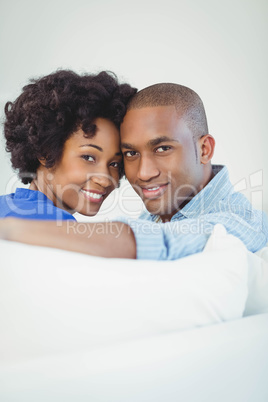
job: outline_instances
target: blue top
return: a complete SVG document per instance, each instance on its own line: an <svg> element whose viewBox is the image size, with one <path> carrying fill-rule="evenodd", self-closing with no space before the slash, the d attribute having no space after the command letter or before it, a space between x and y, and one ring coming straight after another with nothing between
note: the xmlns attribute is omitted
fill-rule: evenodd
<svg viewBox="0 0 268 402"><path fill-rule="evenodd" d="M27 219L48 220L75 220L75 218L68 212L54 206L53 202L44 194L41 192L33 190L21 188L17 188L15 192L7 195L0 196L0 218L7 217L14 217Z"/></svg>
<svg viewBox="0 0 268 402"><path fill-rule="evenodd" d="M230 181L227 168L219 165L212 165L215 175L205 188L200 191L186 206L176 213L168 223L156 223L157 216L151 215L147 212L142 214L140 218L135 220L125 217L121 217L117 220L126 223L132 228L135 236L137 248L137 259L171 260L178 259L199 252L203 250L215 224L220 223L226 228L227 232L234 235L243 241L249 251L256 252L267 244L268 240L268 220L266 215L261 211L254 209L245 196L240 193L235 192Z"/></svg>

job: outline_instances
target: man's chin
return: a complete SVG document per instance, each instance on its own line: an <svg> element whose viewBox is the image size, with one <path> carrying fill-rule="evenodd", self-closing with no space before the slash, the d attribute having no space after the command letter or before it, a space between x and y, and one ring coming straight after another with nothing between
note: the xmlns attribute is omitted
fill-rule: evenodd
<svg viewBox="0 0 268 402"><path fill-rule="evenodd" d="M153 200L147 201L149 200L145 200L143 201L148 212L153 215L158 215L162 216L163 215L167 215L169 212L165 209L160 207L162 206L158 204L160 203L156 201L158 200Z"/></svg>
<svg viewBox="0 0 268 402"><path fill-rule="evenodd" d="M178 209L170 208L161 208L161 205L155 201L154 203L154 200L150 200L150 202L144 202L146 208L149 213L153 215L157 215L163 218L163 221L170 221L171 217L178 212Z"/></svg>

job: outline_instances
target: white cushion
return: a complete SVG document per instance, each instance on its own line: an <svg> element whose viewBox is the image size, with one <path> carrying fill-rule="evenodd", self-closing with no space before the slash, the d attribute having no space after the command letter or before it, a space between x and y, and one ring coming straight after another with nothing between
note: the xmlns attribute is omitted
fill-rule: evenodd
<svg viewBox="0 0 268 402"><path fill-rule="evenodd" d="M268 247L264 247L256 253L247 252L248 264L248 295L243 316L247 316L257 314L268 313ZM213 250L223 250L227 248L229 249L237 244L239 244L240 240L230 235L226 235L225 228L221 225L216 225L214 229L214 234L209 239L204 251Z"/></svg>
<svg viewBox="0 0 268 402"><path fill-rule="evenodd" d="M2 360L9 361L56 353L77 351L86 348L90 349L117 342L213 324L242 317L247 296L247 252L242 242L217 227L212 235L205 252L194 255L175 261L152 261L98 258L76 253L3 241L0 242L1 261L0 278L0 355ZM218 247L224 237L230 243L222 249Z"/></svg>
<svg viewBox="0 0 268 402"><path fill-rule="evenodd" d="M92 350L85 349L76 353L65 353L9 364L0 362L0 402L147 402L268 402L267 376L268 368L268 313L223 323L190 330L157 335L149 338L131 340Z"/></svg>
<svg viewBox="0 0 268 402"><path fill-rule="evenodd" d="M265 247L259 251L255 254L248 252L248 292L249 292L245 308L244 315L245 316L261 313L268 313L268 247Z"/></svg>

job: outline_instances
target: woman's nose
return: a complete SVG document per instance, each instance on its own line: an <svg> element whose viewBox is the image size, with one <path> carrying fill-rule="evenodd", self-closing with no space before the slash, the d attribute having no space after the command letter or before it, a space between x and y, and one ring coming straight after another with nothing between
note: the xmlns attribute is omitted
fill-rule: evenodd
<svg viewBox="0 0 268 402"><path fill-rule="evenodd" d="M105 173L100 173L98 174L93 174L95 175L91 176L91 180L96 184L104 188L110 187L113 183L113 180L111 176Z"/></svg>

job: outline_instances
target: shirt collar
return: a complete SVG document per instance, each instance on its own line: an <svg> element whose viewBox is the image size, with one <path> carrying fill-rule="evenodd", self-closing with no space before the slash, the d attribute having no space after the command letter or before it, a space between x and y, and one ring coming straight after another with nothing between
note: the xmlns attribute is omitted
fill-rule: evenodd
<svg viewBox="0 0 268 402"><path fill-rule="evenodd" d="M200 216L209 212L216 202L221 200L227 193L231 192L233 187L231 183L230 183L228 170L226 166L218 165L212 165L212 170L215 176L213 178L197 195L171 218L171 221L177 220L179 217L183 216L186 218L196 218ZM159 215L151 215L153 221L157 221Z"/></svg>

